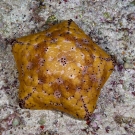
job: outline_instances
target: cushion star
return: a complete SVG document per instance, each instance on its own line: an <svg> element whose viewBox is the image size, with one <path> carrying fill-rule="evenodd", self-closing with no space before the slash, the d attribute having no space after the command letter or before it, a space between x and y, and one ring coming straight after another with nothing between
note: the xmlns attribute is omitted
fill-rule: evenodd
<svg viewBox="0 0 135 135"><path fill-rule="evenodd" d="M77 25L73 20L67 20L61 22L42 32L41 32L16 39L13 46L12 50L16 63L19 74L19 80L20 84L19 89L19 104L21 108L24 108L38 110L44 109L53 110L59 110L79 119L87 119L91 115L95 108L96 104L100 91L104 84L107 80L112 72L114 67L114 63L111 57L87 36Z"/></svg>

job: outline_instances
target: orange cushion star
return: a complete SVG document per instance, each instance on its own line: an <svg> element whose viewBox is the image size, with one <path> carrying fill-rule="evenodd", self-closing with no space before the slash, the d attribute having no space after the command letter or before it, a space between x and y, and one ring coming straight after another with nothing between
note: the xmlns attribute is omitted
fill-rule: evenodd
<svg viewBox="0 0 135 135"><path fill-rule="evenodd" d="M96 103L102 87L109 77L113 70L114 64L111 57L104 51L85 34L72 20L67 20L53 26L47 30L34 34L16 39L13 46L12 52L13 52L19 74L19 80L20 84L19 89L19 103L22 108L35 109L41 109L58 110L66 113L74 117L81 119L87 119L92 113L96 107Z"/></svg>

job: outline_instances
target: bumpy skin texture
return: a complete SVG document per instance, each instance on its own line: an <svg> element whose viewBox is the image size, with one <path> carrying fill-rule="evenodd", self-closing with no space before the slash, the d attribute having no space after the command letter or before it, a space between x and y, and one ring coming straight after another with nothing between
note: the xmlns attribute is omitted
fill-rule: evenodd
<svg viewBox="0 0 135 135"><path fill-rule="evenodd" d="M69 21L64 21L58 24L53 26L45 31L34 34L16 39L13 46L12 52L13 52L19 74L19 79L20 83L19 90L19 103L22 108L35 109L41 109L58 110L69 114L74 117L81 119L87 119L91 115L95 108L98 97L101 89L113 70L114 66L113 62L110 56L105 52L90 39L72 20L67 20Z"/></svg>

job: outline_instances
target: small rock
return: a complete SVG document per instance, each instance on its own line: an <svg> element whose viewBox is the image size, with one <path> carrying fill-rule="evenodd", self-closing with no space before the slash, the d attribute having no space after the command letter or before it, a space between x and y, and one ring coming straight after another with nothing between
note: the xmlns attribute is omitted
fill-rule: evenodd
<svg viewBox="0 0 135 135"><path fill-rule="evenodd" d="M45 120L42 116L38 122L40 125L44 125L45 124Z"/></svg>
<svg viewBox="0 0 135 135"><path fill-rule="evenodd" d="M135 66L131 63L125 62L124 64L124 68L127 69L133 69L134 67Z"/></svg>
<svg viewBox="0 0 135 135"><path fill-rule="evenodd" d="M128 20L131 21L135 21L135 13L131 13L127 15Z"/></svg>
<svg viewBox="0 0 135 135"><path fill-rule="evenodd" d="M13 120L12 124L14 128L15 127L18 126L20 122L20 118L19 117L15 117Z"/></svg>

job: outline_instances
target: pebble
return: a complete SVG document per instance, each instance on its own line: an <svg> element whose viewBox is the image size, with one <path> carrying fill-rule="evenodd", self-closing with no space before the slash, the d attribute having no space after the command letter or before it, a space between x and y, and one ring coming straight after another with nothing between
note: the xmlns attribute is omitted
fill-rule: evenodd
<svg viewBox="0 0 135 135"><path fill-rule="evenodd" d="M18 126L20 122L20 118L19 117L15 117L12 123L13 127L14 127Z"/></svg>
<svg viewBox="0 0 135 135"><path fill-rule="evenodd" d="M45 120L42 116L38 122L40 125L44 125L45 124Z"/></svg>
<svg viewBox="0 0 135 135"><path fill-rule="evenodd" d="M133 69L134 67L135 66L131 63L125 62L124 64L124 68L127 69Z"/></svg>

